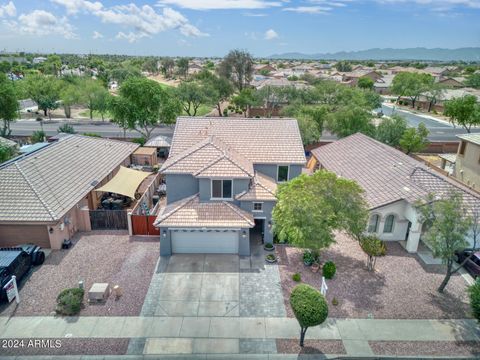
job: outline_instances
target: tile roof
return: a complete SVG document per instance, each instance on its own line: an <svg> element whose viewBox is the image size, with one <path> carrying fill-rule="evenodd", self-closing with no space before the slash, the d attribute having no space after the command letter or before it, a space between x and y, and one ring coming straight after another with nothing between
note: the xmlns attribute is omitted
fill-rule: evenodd
<svg viewBox="0 0 480 360"><path fill-rule="evenodd" d="M157 227L186 227L199 228L203 227L226 228L231 228L254 227L254 220L252 215L231 203L226 201L210 202L200 202L197 194L179 201L172 203L161 209L154 224Z"/></svg>
<svg viewBox="0 0 480 360"><path fill-rule="evenodd" d="M207 174L212 174L222 176L252 177L254 173L252 163L216 136L210 135L195 145L183 152L175 156L170 155L162 166L161 171L166 174L173 173L185 173L197 176L210 176Z"/></svg>
<svg viewBox="0 0 480 360"><path fill-rule="evenodd" d="M267 201L276 201L276 195L277 184L275 180L263 174L256 172L251 184L249 190L239 194L236 196L236 200L245 201L254 201L258 200Z"/></svg>
<svg viewBox="0 0 480 360"><path fill-rule="evenodd" d="M254 164L306 164L302 141L296 119L271 119L243 118L224 118L178 117L169 157L175 158L186 151L212 135L219 139Z"/></svg>
<svg viewBox="0 0 480 360"><path fill-rule="evenodd" d="M71 136L28 155L19 158L0 167L0 221L9 222L21 221L26 222L51 222L59 219L94 188L94 181L99 182L126 159L138 146L138 144L77 135Z"/></svg>
<svg viewBox="0 0 480 360"><path fill-rule="evenodd" d="M480 205L480 196L467 188L443 175L435 172L422 163L391 147L377 141L363 134L358 133L327 145L314 149L312 153L322 166L340 176L357 181L365 191L365 197L371 208L376 208L402 199L411 203L424 197L431 193L442 196L455 191L462 192L466 205L470 206L475 203Z"/></svg>
<svg viewBox="0 0 480 360"><path fill-rule="evenodd" d="M463 140L479 145L480 145L480 133L469 133L471 134L466 134L458 135L456 136Z"/></svg>

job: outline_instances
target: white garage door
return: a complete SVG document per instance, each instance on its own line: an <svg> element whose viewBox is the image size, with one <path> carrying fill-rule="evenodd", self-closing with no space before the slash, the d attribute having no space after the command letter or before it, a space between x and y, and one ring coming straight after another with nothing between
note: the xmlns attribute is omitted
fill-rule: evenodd
<svg viewBox="0 0 480 360"><path fill-rule="evenodd" d="M179 232L172 231L172 253L215 253L238 254L238 232L229 231L227 232L219 232L211 231L213 232L197 231L189 232L177 231Z"/></svg>

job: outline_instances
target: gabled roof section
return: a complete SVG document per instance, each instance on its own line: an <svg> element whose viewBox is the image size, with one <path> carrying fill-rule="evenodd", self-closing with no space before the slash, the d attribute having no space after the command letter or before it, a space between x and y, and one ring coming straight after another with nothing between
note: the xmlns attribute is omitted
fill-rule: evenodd
<svg viewBox="0 0 480 360"><path fill-rule="evenodd" d="M360 133L358 133L312 150L312 154L324 168L346 178L354 180L365 190L365 197L371 208L377 208L401 200L405 200L410 203L423 199L430 193L443 197L454 192L458 192L462 194L465 206L470 209L474 206L480 206L480 195L457 182L445 176L430 169L422 163L397 150Z"/></svg>
<svg viewBox="0 0 480 360"><path fill-rule="evenodd" d="M302 165L306 163L303 145L296 119L254 118L224 118L178 117L170 151L170 158L176 159L210 136L214 136L253 164L297 164Z"/></svg>
<svg viewBox="0 0 480 360"><path fill-rule="evenodd" d="M0 221L9 222L50 222L57 221L77 203L102 180L117 167L137 148L138 144L78 135L71 135L61 141L53 143L28 155L13 160L0 167Z"/></svg>
<svg viewBox="0 0 480 360"><path fill-rule="evenodd" d="M276 201L276 193L277 185L275 180L259 172L256 172L249 189L246 191L237 195L235 199L242 201Z"/></svg>
<svg viewBox="0 0 480 360"><path fill-rule="evenodd" d="M176 156L170 156L160 169L164 173L186 173L198 176L209 176L252 177L254 172L252 163L216 136L210 135L195 145Z"/></svg>
<svg viewBox="0 0 480 360"><path fill-rule="evenodd" d="M225 201L211 202L200 202L197 194L192 196L170 204L160 210L154 224L157 227L178 227L199 228L203 227L218 228L242 228L254 226L254 220L252 215L229 202Z"/></svg>

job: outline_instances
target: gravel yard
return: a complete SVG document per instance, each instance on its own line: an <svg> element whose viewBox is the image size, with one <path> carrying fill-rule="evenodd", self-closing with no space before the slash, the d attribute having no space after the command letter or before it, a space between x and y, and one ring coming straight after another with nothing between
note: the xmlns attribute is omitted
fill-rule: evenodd
<svg viewBox="0 0 480 360"><path fill-rule="evenodd" d="M327 282L328 286L327 298L329 302L329 316L340 318L365 318L370 317L384 319L422 319L471 318L466 291L466 283L460 275L453 276L443 294L439 294L436 290L445 275L441 265L424 265L421 259L415 254L409 254L396 242L387 243L387 255L377 259L376 272L367 272L365 263L366 257L356 241L340 233L337 237L337 243L321 253L321 263L330 260L335 262L337 269L335 277ZM302 281L319 289L321 284L321 271L314 273L303 264L301 249L285 246L277 246L283 294L288 316L293 316L289 301L290 292L297 283L292 280L292 274L301 273ZM330 303L335 296L339 303L336 307Z"/></svg>
<svg viewBox="0 0 480 360"><path fill-rule="evenodd" d="M15 339L15 346L7 346L2 349L2 356L38 356L42 355L46 356L79 355L125 355L128 345L129 339L119 338L114 339L108 338L98 338L94 339L74 338L50 339L29 339ZM13 339L4 339L7 343Z"/></svg>
<svg viewBox="0 0 480 360"><path fill-rule="evenodd" d="M54 311L56 303L56 297L62 289L73 287L77 287L79 279L84 281L86 293L94 282L108 282L111 286L118 285L123 289L123 296L117 301L112 295L105 303L97 304L88 304L86 294L84 303L85 308L81 310L80 315L101 316L134 316L139 315L146 294L159 256L159 243L156 239L138 237L130 239L126 231L95 231L86 233L77 233L73 240L74 245L68 250L61 250L53 251L42 266L38 267L22 284L20 292L21 302L15 310L15 302L0 308L0 316L17 315L21 316L48 315Z"/></svg>
<svg viewBox="0 0 480 360"><path fill-rule="evenodd" d="M370 341L369 344L375 354L381 356L464 356L476 356L480 355L480 343L472 341L450 341L420 341L416 342L392 341L378 341L376 342Z"/></svg>
<svg viewBox="0 0 480 360"><path fill-rule="evenodd" d="M299 344L299 340L295 339L277 339L276 342L277 348L277 352L281 354L336 354L340 355L346 353L345 349L341 340L305 340L303 349Z"/></svg>

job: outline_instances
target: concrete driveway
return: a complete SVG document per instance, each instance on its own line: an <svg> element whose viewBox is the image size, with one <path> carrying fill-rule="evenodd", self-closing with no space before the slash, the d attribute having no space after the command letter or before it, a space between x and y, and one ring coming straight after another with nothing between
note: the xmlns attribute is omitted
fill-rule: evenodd
<svg viewBox="0 0 480 360"><path fill-rule="evenodd" d="M265 264L263 251L255 248L251 257L241 257L237 255L215 254L180 254L160 258L157 270L152 279L149 290L142 311L142 316L173 316L204 317L208 316L219 317L246 317L259 316L282 317L286 315L282 294L278 266Z"/></svg>

